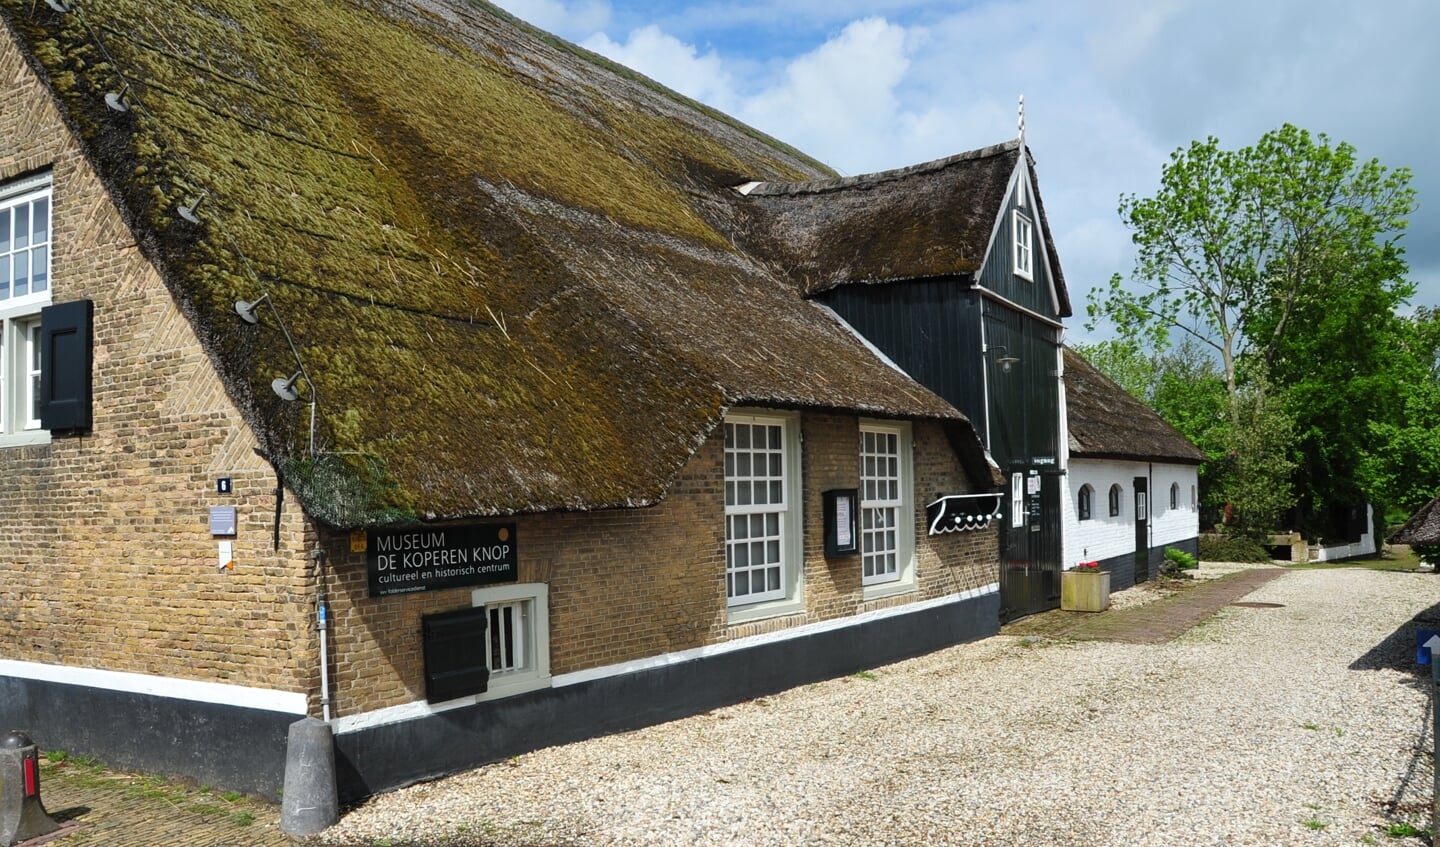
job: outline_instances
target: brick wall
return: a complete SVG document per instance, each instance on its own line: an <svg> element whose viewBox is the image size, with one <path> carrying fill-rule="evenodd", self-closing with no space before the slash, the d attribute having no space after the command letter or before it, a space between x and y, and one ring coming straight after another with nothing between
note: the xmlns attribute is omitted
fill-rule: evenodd
<svg viewBox="0 0 1440 847"><path fill-rule="evenodd" d="M197 341L153 268L145 259L39 83L24 64L7 33L0 33L0 182L45 169L53 169L53 301L94 300L94 431L36 446L0 447L0 638L5 658L232 683L294 692L312 689L317 662L304 551L305 522L291 500L281 523L281 551L271 550L275 480ZM237 506L236 568L217 571L218 547L207 528L209 506ZM215 478L233 478L233 494L216 494Z"/></svg>
<svg viewBox="0 0 1440 847"><path fill-rule="evenodd" d="M935 494L973 491L938 424L918 423L913 426L917 577L914 592L868 604L863 599L858 556L824 559L821 491L858 485L858 418L849 415L802 414L805 566L803 612L735 626L726 621L723 507L723 429L718 427L691 459L661 504L644 509L517 516L518 581L549 583L551 673L561 674L697 647L739 637L945 595L995 582L999 573L996 530L928 536L923 507ZM419 628L421 615L470 606L469 588L370 599L364 555L350 552L348 535L331 534L326 544L334 625L335 714L345 715L422 699L424 688Z"/></svg>

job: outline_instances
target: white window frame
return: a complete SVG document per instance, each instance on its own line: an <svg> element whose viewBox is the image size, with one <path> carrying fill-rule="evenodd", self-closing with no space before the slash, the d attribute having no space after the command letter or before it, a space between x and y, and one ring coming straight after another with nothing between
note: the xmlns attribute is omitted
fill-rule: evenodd
<svg viewBox="0 0 1440 847"><path fill-rule="evenodd" d="M860 428L860 478L861 572L864 598L868 600L912 591L915 583L915 512L913 487L913 445L910 424L902 422L862 420ZM882 554L894 556L894 568L885 567L867 575L866 571L875 564L874 557ZM895 450L892 456L876 442L874 451L867 449L869 440L888 440L893 437ZM893 459L894 475L889 467L880 468L879 463ZM893 546L892 550L876 549L877 540L880 547ZM882 487L888 489L893 482L894 491L879 491ZM875 473L870 473L873 462Z"/></svg>
<svg viewBox="0 0 1440 847"><path fill-rule="evenodd" d="M1031 219L1018 209L1012 211L1013 241L1013 269L1015 274L1026 280L1033 281L1034 250L1033 245L1033 225Z"/></svg>
<svg viewBox="0 0 1440 847"><path fill-rule="evenodd" d="M1086 483L1081 486L1077 496L1077 517L1078 521L1088 521L1094 518L1094 489L1090 484Z"/></svg>
<svg viewBox="0 0 1440 847"><path fill-rule="evenodd" d="M1107 512L1109 517L1123 517L1123 506L1125 501L1124 490L1120 484L1116 483L1111 485L1107 493Z"/></svg>
<svg viewBox="0 0 1440 847"><path fill-rule="evenodd" d="M490 673L486 691L475 696L476 702L492 700L549 687L551 683L548 606L548 583L517 583L472 590L472 606L495 610L505 607L514 608L518 613L518 652L522 653L523 666L510 670L496 670L492 665L492 652L497 638L503 636L492 627L493 614L487 616L486 641L486 663Z"/></svg>
<svg viewBox="0 0 1440 847"><path fill-rule="evenodd" d="M724 511L724 588L728 623L732 624L803 611L803 527L799 415L757 410L735 410L725 416L721 435L729 434L731 427L779 426L781 432L780 477L780 502L759 504L738 502L742 497L731 495L742 481L753 485L764 479L766 485L773 480L767 468L765 477L739 474L739 456L746 452L753 462L754 452L738 447L722 449L728 463L722 469L725 482ZM758 516L762 519L773 514L777 519L773 527L761 527L775 530L775 538L752 539L748 544L764 543L767 560L772 551L769 547L770 540L778 542L779 587L737 595L732 592L733 569L739 539L730 537L736 520L752 521ZM754 572L749 563L747 546L746 573Z"/></svg>
<svg viewBox="0 0 1440 847"><path fill-rule="evenodd" d="M1024 488L1024 476L1020 473L1011 473L1011 514L1010 527L1015 528L1023 527L1025 519Z"/></svg>
<svg viewBox="0 0 1440 847"><path fill-rule="evenodd" d="M1180 490L1178 482L1173 482L1170 488L1169 509L1170 511L1178 510L1179 506L1179 490Z"/></svg>
<svg viewBox="0 0 1440 847"><path fill-rule="evenodd" d="M40 291L27 291L25 295L13 296L13 280L7 276L3 296L0 300L0 448L49 443L51 434L41 428L36 402L39 373L37 361L39 334L40 311L51 304L53 285L53 251L54 205L51 174L44 172L0 187L0 215L13 217L14 209L24 204L32 206L37 199L46 199L47 217L44 240L31 242L28 235L26 247L14 248L13 224L7 249L0 251L3 267L8 275L18 252L24 250L28 264L43 247L45 288Z"/></svg>

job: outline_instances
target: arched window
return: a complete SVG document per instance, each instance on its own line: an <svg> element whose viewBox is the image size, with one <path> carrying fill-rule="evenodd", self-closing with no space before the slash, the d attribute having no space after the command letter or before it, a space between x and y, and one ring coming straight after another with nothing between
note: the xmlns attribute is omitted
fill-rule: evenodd
<svg viewBox="0 0 1440 847"><path fill-rule="evenodd" d="M1088 484L1084 484L1081 488L1078 495L1078 501L1077 506L1078 510L1079 520L1083 521L1091 519L1092 512L1093 488Z"/></svg>
<svg viewBox="0 0 1440 847"><path fill-rule="evenodd" d="M1170 494L1169 509L1174 510L1178 508L1179 498L1179 487L1178 482L1173 482L1170 488Z"/></svg>
<svg viewBox="0 0 1440 847"><path fill-rule="evenodd" d="M1122 493L1121 485L1116 484L1111 486L1108 497L1109 513L1111 517L1119 516L1121 511Z"/></svg>

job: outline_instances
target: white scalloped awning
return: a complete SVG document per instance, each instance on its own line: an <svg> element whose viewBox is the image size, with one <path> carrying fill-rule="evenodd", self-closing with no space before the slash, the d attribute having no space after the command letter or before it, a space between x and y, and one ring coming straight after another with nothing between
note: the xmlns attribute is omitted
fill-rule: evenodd
<svg viewBox="0 0 1440 847"><path fill-rule="evenodd" d="M1000 514L1002 492L945 496L927 504L927 516L930 522L929 535L935 535L952 532L983 529L988 528L993 519Z"/></svg>

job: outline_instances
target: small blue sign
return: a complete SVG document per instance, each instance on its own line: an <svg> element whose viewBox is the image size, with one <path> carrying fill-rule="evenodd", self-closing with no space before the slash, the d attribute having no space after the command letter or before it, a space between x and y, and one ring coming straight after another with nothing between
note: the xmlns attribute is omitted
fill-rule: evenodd
<svg viewBox="0 0 1440 847"><path fill-rule="evenodd" d="M1432 660L1431 651L1425 644L1433 637L1440 635L1440 631L1428 629L1418 629L1416 633L1416 660L1419 665L1430 665Z"/></svg>

